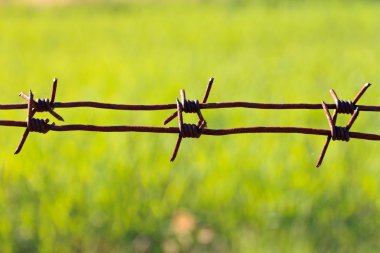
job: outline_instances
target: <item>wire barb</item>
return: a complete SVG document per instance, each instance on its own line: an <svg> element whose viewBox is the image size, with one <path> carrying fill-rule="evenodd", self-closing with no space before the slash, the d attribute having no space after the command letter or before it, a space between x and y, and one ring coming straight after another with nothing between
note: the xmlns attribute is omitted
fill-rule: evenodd
<svg viewBox="0 0 380 253"><path fill-rule="evenodd" d="M348 142L350 138L350 133L349 131L353 124L357 118L359 113L359 108L356 104L365 92L370 86L370 83L366 83L358 93L355 97L353 101L345 101L339 99L336 93L332 88L330 91L330 93L334 100L336 104L336 109L335 109L332 117L330 113L326 103L322 100L322 106L329 124L331 131L331 135L328 136L324 145L317 163L316 167L320 167L322 163L331 139L334 141L337 140L346 141ZM346 127L342 127L336 126L337 117L339 113L348 114L352 115Z"/></svg>
<svg viewBox="0 0 380 253"><path fill-rule="evenodd" d="M177 113L179 128L179 133L177 141L170 161L174 161L176 157L181 143L183 138L199 138L202 134L203 130L206 128L207 124L201 113L199 106L197 107L196 108L197 102L194 102L192 105L187 104L188 107L185 111L184 107L185 108L183 104L176 98L177 109ZM183 112L191 112L196 113L198 114L199 120L197 125L193 124L187 124L183 122ZM181 89L181 95L182 101L187 101L185 95L185 91Z"/></svg>
<svg viewBox="0 0 380 253"><path fill-rule="evenodd" d="M53 82L53 84L51 97L50 101L48 98L42 99L33 100L31 97L22 92L18 95L27 101L28 103L30 102L34 111L37 112L48 112L57 119L61 121L65 121L64 120L59 114L54 111L54 105L56 93L58 79L54 77Z"/></svg>
<svg viewBox="0 0 380 253"><path fill-rule="evenodd" d="M186 97L185 92L182 88L180 92L183 106L183 111L187 113L198 113L198 115L202 120L203 118L202 114L201 116L199 101L197 100L186 100ZM211 90L214 79L212 76L209 80L202 103L204 104L207 103L208 98ZM164 125L168 124L171 121L178 115L177 112L175 112L167 118L164 122Z"/></svg>
<svg viewBox="0 0 380 253"><path fill-rule="evenodd" d="M50 126L54 126L54 123L51 125L48 124L49 120L47 119L43 120L41 119L37 119L33 118L36 111L33 106L33 96L34 96L31 90L29 91L28 108L28 113L26 129L25 130L21 140L14 154L18 154L22 149L27 138L29 134L29 132L37 132L45 134L46 133L50 130Z"/></svg>

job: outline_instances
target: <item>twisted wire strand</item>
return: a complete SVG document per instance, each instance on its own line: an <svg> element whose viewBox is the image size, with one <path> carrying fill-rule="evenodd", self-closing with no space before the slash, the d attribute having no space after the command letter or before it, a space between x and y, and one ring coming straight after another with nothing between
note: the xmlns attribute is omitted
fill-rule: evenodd
<svg viewBox="0 0 380 253"><path fill-rule="evenodd" d="M335 126L335 134L336 135L332 136L332 140L346 141L347 143L350 139L350 136L349 129L346 128L348 127L343 127Z"/></svg>
<svg viewBox="0 0 380 253"><path fill-rule="evenodd" d="M34 109L38 112L48 112L52 110L53 110L53 104L51 103L50 102L48 98L41 99L39 98L35 101L34 105Z"/></svg>
<svg viewBox="0 0 380 253"><path fill-rule="evenodd" d="M48 119L42 120L44 119L31 118L27 123L27 129L31 132L36 132L40 133L45 134L50 130L50 125L48 124L49 120ZM53 123L52 125L54 125Z"/></svg>
<svg viewBox="0 0 380 253"><path fill-rule="evenodd" d="M191 100L186 99L182 100L183 107L183 111L186 113L196 113L200 112L200 105L198 100Z"/></svg>
<svg viewBox="0 0 380 253"><path fill-rule="evenodd" d="M353 103L352 101L348 100L342 100L338 99L336 103L336 107L337 113L346 114L353 114L354 110L355 112L356 107Z"/></svg>
<svg viewBox="0 0 380 253"><path fill-rule="evenodd" d="M202 134L202 129L196 125L194 124L189 124L183 123L181 127L181 131L180 134L182 138L199 138Z"/></svg>

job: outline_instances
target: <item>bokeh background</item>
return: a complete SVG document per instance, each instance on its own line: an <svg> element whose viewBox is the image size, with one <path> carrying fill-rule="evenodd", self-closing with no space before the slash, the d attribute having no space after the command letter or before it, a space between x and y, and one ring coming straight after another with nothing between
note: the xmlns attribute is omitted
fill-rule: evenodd
<svg viewBox="0 0 380 253"><path fill-rule="evenodd" d="M177 136L136 133L120 133L50 132L46 135L31 133L21 154L13 155L24 129L0 127L0 252L166 252L380 252L380 202L379 143L357 140L331 143L323 165L319 170L314 167L325 138L318 136L261 134L185 139L176 162L168 162ZM327 90L333 87L341 98L351 99L366 81L374 84L361 100L362 104L378 104L380 92L379 60L380 56L380 4L376 1L212 1L53 1L0 1L0 103L23 103L17 94L32 89L37 97L49 97L53 77L59 77L57 101L91 100L118 103L174 103L180 88L186 88L188 98L201 98L209 76L215 76L215 83L208 101L297 102L333 102ZM244 126L301 126L329 129L323 111L268 111L237 109L203 111L211 129ZM107 125L160 125L171 111L153 112L119 112L81 108L57 110L69 124L77 123ZM380 118L377 113L363 112L353 127L354 131L379 133ZM25 120L26 110L0 111L0 119ZM341 115L339 124L344 125L349 118ZM196 120L192 115L186 115L187 123Z"/></svg>

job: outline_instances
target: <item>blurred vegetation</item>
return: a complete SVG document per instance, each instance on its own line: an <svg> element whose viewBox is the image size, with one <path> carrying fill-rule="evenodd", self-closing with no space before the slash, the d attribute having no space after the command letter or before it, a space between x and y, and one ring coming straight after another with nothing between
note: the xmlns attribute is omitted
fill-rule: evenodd
<svg viewBox="0 0 380 253"><path fill-rule="evenodd" d="M177 160L170 164L169 159L176 140L174 135L69 132L65 133L31 134L21 154L12 156L24 129L0 128L0 252L346 252L379 252L380 216L378 142L353 140L348 143L333 142L320 170L313 167L326 138L297 135L248 135L217 137L203 137L197 140L184 140ZM208 78L214 75L216 79L209 101L308 102L332 101L328 90L333 87L341 98L351 99L366 81L375 84L360 102L367 104L378 104L380 78L378 73L380 53L380 6L374 1L357 2L268 1L276 4L250 4L246 1L184 1L173 4L143 4L131 3L52 6L41 1L39 5L4 4L0 9L0 103L22 102L17 96L18 92L33 89L37 97L49 97L52 77L59 77L57 101L93 100L126 103L173 103L180 88L186 88L188 98L201 98ZM210 128L262 125L282 125L329 128L322 111L269 111L228 109L203 111ZM67 123L150 125L160 125L169 112L116 112L86 109L60 109ZM377 113L362 113L352 130L376 133L380 121ZM0 118L23 120L27 111L0 111ZM186 122L195 119L187 114ZM341 125L348 119L342 115Z"/></svg>

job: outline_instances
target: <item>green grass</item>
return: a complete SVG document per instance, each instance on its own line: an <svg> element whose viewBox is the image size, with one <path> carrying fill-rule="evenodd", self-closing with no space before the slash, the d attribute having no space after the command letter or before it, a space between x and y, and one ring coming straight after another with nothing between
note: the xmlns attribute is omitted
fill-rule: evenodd
<svg viewBox="0 0 380 253"><path fill-rule="evenodd" d="M356 140L345 143L335 142L331 144L322 167L316 170L314 166L325 137L294 135L244 135L184 140L177 160L173 163L168 162L176 140L176 135L120 133L65 133L31 134L21 154L17 156L12 155L24 130L0 127L0 252L289 252L379 252L380 202L378 195L380 185L378 143ZM34 7L0 6L0 103L22 102L17 93L32 88L37 97L49 97L52 77L59 77L57 101L93 100L126 103L174 103L180 88L186 88L188 98L201 98L208 78L214 75L216 83L208 101L305 102L333 101L327 90L333 87L341 98L352 99L363 83L371 81L374 85L360 102L367 104L378 104L379 93L380 25L378 16L380 5L374 3L338 4L235 5L227 4L104 5L61 7ZM329 129L322 111L287 111L229 110L206 110L204 114L210 128L267 125L318 127ZM67 123L159 125L171 111L142 113L101 111L89 109L59 109ZM363 112L352 130L377 133L380 122L376 114ZM0 112L0 119L26 119L26 110ZM188 233L177 232L175 218L181 217L190 223ZM211 242L199 239L205 231L212 231ZM342 116L341 125L349 118ZM195 120L187 114L186 121Z"/></svg>

